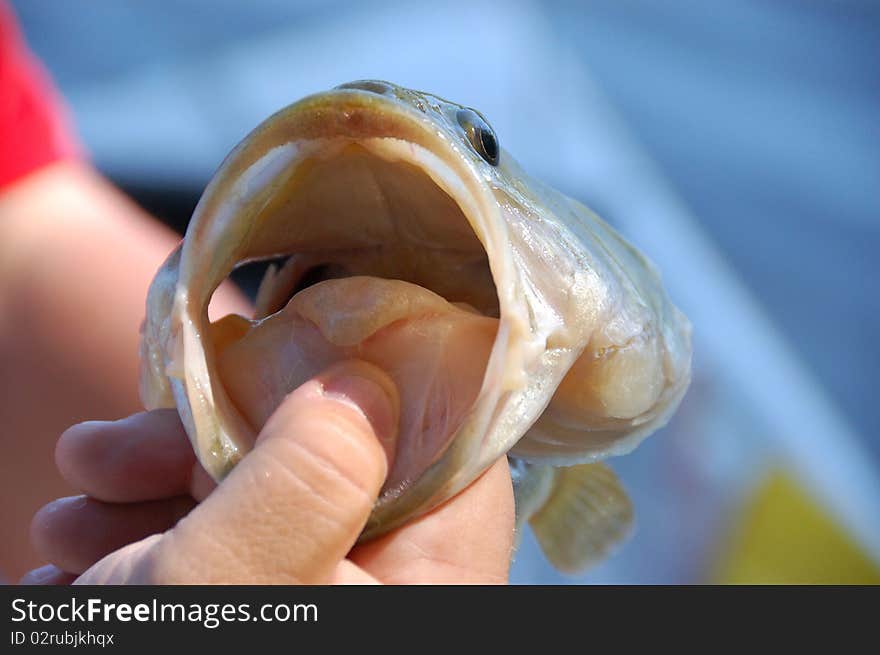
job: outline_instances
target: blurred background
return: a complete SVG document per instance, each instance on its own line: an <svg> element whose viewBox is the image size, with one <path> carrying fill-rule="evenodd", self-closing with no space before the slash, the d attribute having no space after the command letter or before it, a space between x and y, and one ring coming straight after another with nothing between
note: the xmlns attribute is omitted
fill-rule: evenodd
<svg viewBox="0 0 880 655"><path fill-rule="evenodd" d="M612 461L635 500L636 532L608 561L578 578L561 577L548 566L527 534L512 569L516 583L880 582L880 413L874 394L880 363L880 297L876 284L880 263L880 6L874 2L732 2L621 0L534 2L490 1L399 2L181 0L171 3L12 1L30 46L46 65L73 110L77 129L96 166L148 210L181 231L209 177L227 152L264 117L301 96L358 78L384 78L477 107L490 119L504 147L533 174L597 210L659 264L673 299L694 322L695 366L693 385L674 421L631 455Z"/></svg>

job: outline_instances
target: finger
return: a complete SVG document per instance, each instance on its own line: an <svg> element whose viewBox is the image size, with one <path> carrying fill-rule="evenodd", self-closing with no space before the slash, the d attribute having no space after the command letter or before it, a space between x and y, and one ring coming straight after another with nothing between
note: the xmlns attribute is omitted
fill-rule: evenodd
<svg viewBox="0 0 880 655"><path fill-rule="evenodd" d="M88 495L109 502L133 502L168 498L189 493L193 487L201 485L207 475L198 465L186 434L175 410L164 409L136 414L118 421L81 423L70 428L62 434L56 448L56 463L62 475L68 482ZM194 480L194 470L200 471L199 478Z"/></svg>
<svg viewBox="0 0 880 655"><path fill-rule="evenodd" d="M432 512L384 536L356 547L350 555L350 559L386 584L406 584L471 583L480 584L503 583L507 582L514 535L514 511L512 485L506 457L502 458L465 490Z"/></svg>
<svg viewBox="0 0 880 655"><path fill-rule="evenodd" d="M36 513L31 525L31 538L34 548L42 557L65 571L76 573L82 572L109 553L121 547L150 535L170 529L183 516L191 510L195 503L189 496L180 496L172 499L129 504L107 504L82 495L54 500Z"/></svg>
<svg viewBox="0 0 880 655"><path fill-rule="evenodd" d="M338 565L331 580L331 584L336 585L377 585L381 583L374 577L347 559L343 559Z"/></svg>
<svg viewBox="0 0 880 655"><path fill-rule="evenodd" d="M255 446L215 491L163 538L140 552L141 562L127 568L142 573L144 561L151 567L151 579L158 583L326 583L333 580L338 563L344 559L362 529L385 478L399 418L399 400L393 383L383 371L365 362L353 361L339 364L291 393L266 423ZM90 579L107 578L99 571L92 571Z"/></svg>
<svg viewBox="0 0 880 655"><path fill-rule="evenodd" d="M91 567L75 580L73 584L78 585L141 585L156 584L156 579L153 573L154 565L154 556L157 551L157 547L164 535L155 534L116 550L102 559L95 565Z"/></svg>
<svg viewBox="0 0 880 655"><path fill-rule="evenodd" d="M31 570L24 575L19 582L20 585L69 585L76 579L76 575L66 572L53 565L49 564L39 568Z"/></svg>

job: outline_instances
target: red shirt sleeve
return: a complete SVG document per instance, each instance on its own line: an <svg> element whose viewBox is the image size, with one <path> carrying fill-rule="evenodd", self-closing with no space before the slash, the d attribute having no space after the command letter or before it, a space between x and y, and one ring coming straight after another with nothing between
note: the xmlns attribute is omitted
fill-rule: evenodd
<svg viewBox="0 0 880 655"><path fill-rule="evenodd" d="M13 11L4 1L0 0L0 187L5 186L37 169L61 159L79 157L82 151L70 126L65 106L44 69L28 49L20 32Z"/></svg>

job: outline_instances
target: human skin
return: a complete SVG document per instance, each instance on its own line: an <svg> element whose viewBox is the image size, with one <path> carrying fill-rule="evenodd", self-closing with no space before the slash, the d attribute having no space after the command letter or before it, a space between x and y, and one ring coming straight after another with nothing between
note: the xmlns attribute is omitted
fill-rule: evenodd
<svg viewBox="0 0 880 655"><path fill-rule="evenodd" d="M4 501L0 506L0 576L12 581L39 562L28 541L28 527L32 514L50 499L72 491L53 467L52 453L59 434L71 424L91 418L115 419L128 415L141 407L137 393L139 328L144 315L144 300L151 276L180 238L149 216L84 163L67 161L41 168L0 191L0 408L0 447L4 451L0 488ZM245 301L232 290L224 290L221 301L231 308L246 307Z"/></svg>
<svg viewBox="0 0 880 655"><path fill-rule="evenodd" d="M195 461L175 412L166 410L143 413L117 423L85 423L68 430L59 441L56 455L59 468L70 483L83 489L87 495L61 499L43 508L34 518L32 532L35 547L52 565L27 574L25 583L151 584L228 583L238 584L503 583L507 580L513 534L513 507L509 472L504 458L464 492L439 509L375 541L354 546L393 461L400 402L393 382L381 369L358 359L335 365L290 394L267 422L254 448L217 488Z"/></svg>
<svg viewBox="0 0 880 655"><path fill-rule="evenodd" d="M52 454L59 434L69 425L92 418L113 419L130 415L141 407L137 394L138 344L146 291L155 272L180 237L158 223L83 162L61 162L41 169L5 188L0 195L0 421L0 445L4 450L0 490L5 500L0 507L0 577L12 580L50 558L38 555L29 543L28 526L35 511L53 498L79 490L89 492L88 480L78 479L72 484L55 471ZM478 506L498 493L502 499L512 495L506 473L486 477L435 515L462 521L484 522ZM166 446L143 447L148 453L167 452L170 459L193 457L173 411L174 424L164 436ZM247 301L232 287L221 287L212 303L212 313L248 312ZM177 511L161 522L162 513L139 510L151 516L152 524L129 521L127 525L161 532L193 505L183 492L178 492ZM114 502L101 507L131 517L130 508ZM92 507L101 494L91 500L59 501ZM100 471L93 469L94 484L101 484ZM142 469L145 479L162 476ZM489 479L492 492L481 495ZM88 538L79 542L87 550ZM52 568L42 573L55 575Z"/></svg>

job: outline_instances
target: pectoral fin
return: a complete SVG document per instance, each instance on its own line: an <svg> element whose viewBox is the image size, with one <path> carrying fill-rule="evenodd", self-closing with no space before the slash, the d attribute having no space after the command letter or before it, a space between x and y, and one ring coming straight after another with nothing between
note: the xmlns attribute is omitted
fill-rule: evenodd
<svg viewBox="0 0 880 655"><path fill-rule="evenodd" d="M604 464L596 463L557 468L540 465L527 465L517 461L514 474L516 481L517 529L529 522L546 557L559 570L566 573L576 573L601 560L613 546L627 536L632 526L633 512L631 503L614 472Z"/></svg>

